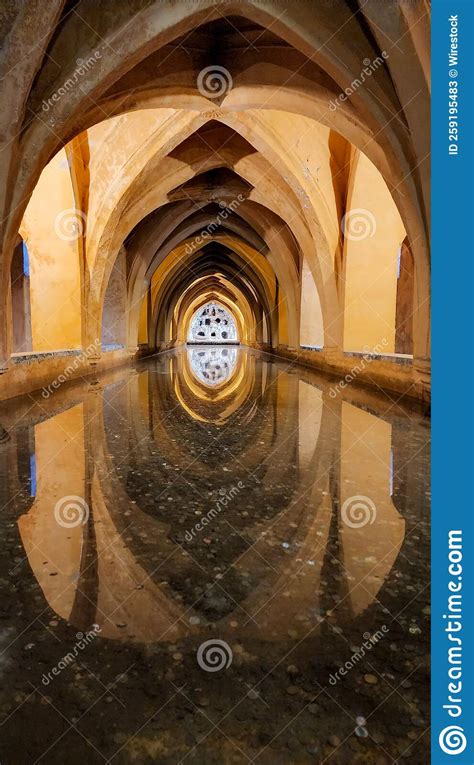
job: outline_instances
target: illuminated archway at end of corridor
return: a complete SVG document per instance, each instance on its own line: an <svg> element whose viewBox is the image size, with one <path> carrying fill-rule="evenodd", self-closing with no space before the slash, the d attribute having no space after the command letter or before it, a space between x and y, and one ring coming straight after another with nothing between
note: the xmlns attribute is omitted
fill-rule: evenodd
<svg viewBox="0 0 474 765"><path fill-rule="evenodd" d="M202 343L206 344L217 343L223 344L228 343L239 343L238 333L236 323L234 319L228 311L216 302L208 302L197 311L191 321L187 339L187 343Z"/></svg>

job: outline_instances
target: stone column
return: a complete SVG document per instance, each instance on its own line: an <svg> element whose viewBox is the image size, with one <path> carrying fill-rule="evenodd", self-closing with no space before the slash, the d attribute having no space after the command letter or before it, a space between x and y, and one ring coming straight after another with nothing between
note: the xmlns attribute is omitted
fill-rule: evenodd
<svg viewBox="0 0 474 765"><path fill-rule="evenodd" d="M2 282L2 286L0 298L0 374L6 373L10 365L12 334L11 290L10 277L5 278L5 274Z"/></svg>

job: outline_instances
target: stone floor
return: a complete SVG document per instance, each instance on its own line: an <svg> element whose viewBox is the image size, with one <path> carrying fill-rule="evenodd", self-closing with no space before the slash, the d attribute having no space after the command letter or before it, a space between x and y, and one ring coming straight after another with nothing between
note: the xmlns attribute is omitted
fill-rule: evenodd
<svg viewBox="0 0 474 765"><path fill-rule="evenodd" d="M124 369L0 405L1 520L0 573L0 762L8 765L98 763L359 763L426 762L428 757L429 625L429 421L389 396L333 380L244 348L194 347L164 354Z"/></svg>

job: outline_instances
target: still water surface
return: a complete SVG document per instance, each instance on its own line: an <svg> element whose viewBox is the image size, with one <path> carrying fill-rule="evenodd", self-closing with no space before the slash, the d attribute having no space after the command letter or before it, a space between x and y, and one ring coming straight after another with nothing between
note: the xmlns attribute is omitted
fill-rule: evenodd
<svg viewBox="0 0 474 765"><path fill-rule="evenodd" d="M50 397L28 396L0 408L1 505L0 704L0 760L3 765L86 763L390 763L401 756L411 763L427 762L429 611L429 424L421 415L403 408L391 398L350 386L343 392L318 374L246 349L189 347L61 389Z"/></svg>

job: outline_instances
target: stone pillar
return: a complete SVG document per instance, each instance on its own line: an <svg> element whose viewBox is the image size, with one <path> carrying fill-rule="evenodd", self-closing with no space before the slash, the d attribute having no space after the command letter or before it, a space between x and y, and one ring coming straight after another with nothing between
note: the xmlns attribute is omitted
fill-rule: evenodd
<svg viewBox="0 0 474 765"><path fill-rule="evenodd" d="M421 395L422 401L428 404L431 399L431 358L421 358L417 357L413 362L413 366L415 381L417 386L421 391Z"/></svg>
<svg viewBox="0 0 474 765"><path fill-rule="evenodd" d="M430 291L430 275L428 263L420 258L421 262L417 262L415 270L415 285L413 299L413 366L415 381L423 390L423 400L429 400L431 387L431 361L430 340L431 336Z"/></svg>
<svg viewBox="0 0 474 765"><path fill-rule="evenodd" d="M10 279L9 273L7 278L3 278L0 291L0 374L6 373L10 365L11 350L12 332L11 294Z"/></svg>

